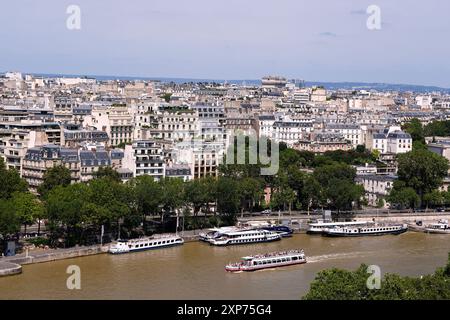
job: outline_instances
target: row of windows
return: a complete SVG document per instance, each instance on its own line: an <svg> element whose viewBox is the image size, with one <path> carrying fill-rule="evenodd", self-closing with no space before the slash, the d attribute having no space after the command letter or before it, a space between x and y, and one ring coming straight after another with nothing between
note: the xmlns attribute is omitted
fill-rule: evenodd
<svg viewBox="0 0 450 320"><path fill-rule="evenodd" d="M254 261L254 265L263 265L277 263L282 263L287 262L300 260L302 258L295 256L294 257L290 257L278 259L268 260L258 261Z"/></svg>
<svg viewBox="0 0 450 320"><path fill-rule="evenodd" d="M134 246L134 248L140 248L152 246L159 245L161 245L174 243L177 241L174 239L170 240L165 240L156 242L152 242L143 244L138 244ZM129 248L133 248L133 246L134 245L129 245L128 244Z"/></svg>
<svg viewBox="0 0 450 320"><path fill-rule="evenodd" d="M234 240L231 242L236 243L248 243L258 241L258 239L245 239L243 240Z"/></svg>
<svg viewBox="0 0 450 320"><path fill-rule="evenodd" d="M239 234L230 236L230 238L236 238L248 236L263 236L267 234L262 232L258 232L256 233L252 233L244 235Z"/></svg>

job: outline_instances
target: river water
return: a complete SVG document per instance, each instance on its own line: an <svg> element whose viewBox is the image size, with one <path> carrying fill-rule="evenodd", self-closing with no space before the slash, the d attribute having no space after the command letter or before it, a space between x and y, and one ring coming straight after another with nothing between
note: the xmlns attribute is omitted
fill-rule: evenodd
<svg viewBox="0 0 450 320"><path fill-rule="evenodd" d="M204 243L192 242L177 247L119 255L111 255L105 254L24 266L22 275L0 278L0 299L299 299L309 290L309 286L318 271L332 267L355 269L362 263L377 265L381 268L382 273L393 272L405 275L416 276L434 272L436 268L445 265L450 247L450 236L408 232L397 236L390 235L378 237L346 238L331 238L301 234L274 243L221 247L214 247ZM304 248L308 260L306 264L249 273L228 273L223 270L226 263L240 260L242 256L298 248ZM69 275L65 271L69 265L78 265L81 271L81 290L67 290L66 282Z"/></svg>

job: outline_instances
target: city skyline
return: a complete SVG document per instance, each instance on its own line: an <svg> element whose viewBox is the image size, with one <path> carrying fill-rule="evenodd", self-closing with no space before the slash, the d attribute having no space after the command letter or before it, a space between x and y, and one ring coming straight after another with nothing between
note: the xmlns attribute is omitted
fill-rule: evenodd
<svg viewBox="0 0 450 320"><path fill-rule="evenodd" d="M267 74L280 74L286 77L328 82L359 82L426 85L450 88L450 81L446 76L449 68L446 58L450 45L442 40L450 28L444 17L449 5L440 1L431 1L425 7L417 1L391 4L387 1L376 1L381 11L381 30L369 30L365 24L369 16L366 10L372 3L368 1L347 1L338 4L325 2L287 1L280 3L248 1L244 4L232 1L211 4L202 0L187 4L177 1L154 1L150 4L139 0L134 7L114 1L89 3L83 0L74 2L67 1L47 1L36 3L22 0L20 4L4 4L0 15L6 26L0 33L5 45L0 55L0 70L15 70L31 73L50 73L147 77L214 79L258 79ZM74 4L81 8L81 30L70 30L66 28L67 7Z"/></svg>

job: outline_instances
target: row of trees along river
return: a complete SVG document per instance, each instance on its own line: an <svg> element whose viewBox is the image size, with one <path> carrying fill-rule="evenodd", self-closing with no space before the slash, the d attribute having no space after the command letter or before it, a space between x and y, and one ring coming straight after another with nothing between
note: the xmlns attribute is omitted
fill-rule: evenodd
<svg viewBox="0 0 450 320"><path fill-rule="evenodd" d="M136 177L125 183L121 182L117 172L107 167L99 169L95 178L87 183L71 183L70 171L61 165L46 171L37 194L28 193L28 187L17 171L7 169L0 159L0 239L16 238L20 229L45 220L48 237L44 241L51 245L68 247L78 244L100 243L99 234L102 225L105 231L105 242L120 235L124 238L159 232L175 231L175 213L183 217L184 230L234 224L240 212L266 209L290 211L294 209L307 211L318 208L340 211L360 208L366 204L363 187L355 183L356 171L351 165L363 165L367 163L383 166L377 159L378 154L359 146L353 150L328 152L320 155L288 148L283 144L279 144L279 169L276 175L260 176L261 164L220 164L218 177L208 177L185 182L180 179L168 178L158 181L149 176ZM450 193L437 191L448 171L448 160L427 150L420 137L416 137L414 123L405 129L412 132L415 139L413 152L398 156L398 178L390 195L386 200L401 208L450 205ZM267 205L264 200L264 188L271 188L271 201Z"/></svg>

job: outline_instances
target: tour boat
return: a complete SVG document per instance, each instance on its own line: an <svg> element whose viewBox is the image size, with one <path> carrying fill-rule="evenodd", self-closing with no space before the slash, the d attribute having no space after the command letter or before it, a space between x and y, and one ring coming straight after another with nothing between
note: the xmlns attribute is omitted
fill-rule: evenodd
<svg viewBox="0 0 450 320"><path fill-rule="evenodd" d="M318 222L309 223L308 226L307 233L310 234L322 234L329 229L335 228L338 227L351 227L362 226L372 223L370 222L366 221L362 221L340 222L332 222L316 221Z"/></svg>
<svg viewBox="0 0 450 320"><path fill-rule="evenodd" d="M293 230L287 226L281 225L268 225L270 226L265 226L261 228L261 229L278 233L283 237L291 237L293 234Z"/></svg>
<svg viewBox="0 0 450 320"><path fill-rule="evenodd" d="M450 234L450 227L448 223L448 220L441 220L437 223L431 224L426 227L425 230L426 232L431 233L446 234Z"/></svg>
<svg viewBox="0 0 450 320"><path fill-rule="evenodd" d="M241 262L235 263L231 263L225 266L225 270L229 272L254 271L269 268L281 267L286 266L306 263L306 258L303 250L290 250L287 251L272 253L261 255L243 257Z"/></svg>
<svg viewBox="0 0 450 320"><path fill-rule="evenodd" d="M329 229L324 231L324 235L328 236L337 237L346 237L365 236L369 236L391 234L400 234L405 232L408 230L408 226L405 224L400 225L382 225L359 227L337 227Z"/></svg>
<svg viewBox="0 0 450 320"><path fill-rule="evenodd" d="M206 242L210 242L210 240L218 238L222 236L222 234L229 232L232 232L246 230L253 230L253 228L246 227L244 228L242 227L230 226L228 227L214 228L208 229L208 231L207 232L203 232L199 234L199 240L202 241Z"/></svg>
<svg viewBox="0 0 450 320"><path fill-rule="evenodd" d="M222 246L240 244L246 244L262 242L269 242L279 240L281 239L281 235L276 232L264 230L245 230L241 231L236 231L226 232L222 233L219 237L208 240L211 245Z"/></svg>
<svg viewBox="0 0 450 320"><path fill-rule="evenodd" d="M157 235L149 237L145 237L136 239L124 240L119 240L115 243L111 245L109 249L109 253L114 254L127 253L131 252L162 248L171 246L180 245L184 243L184 239L177 235L168 234L164 235Z"/></svg>

